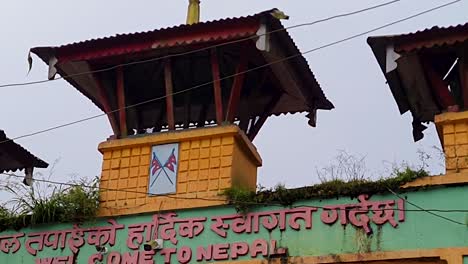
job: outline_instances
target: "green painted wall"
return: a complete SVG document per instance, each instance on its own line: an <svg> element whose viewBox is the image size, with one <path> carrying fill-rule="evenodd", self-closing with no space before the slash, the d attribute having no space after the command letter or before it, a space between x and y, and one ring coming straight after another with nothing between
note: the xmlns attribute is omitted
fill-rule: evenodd
<svg viewBox="0 0 468 264"><path fill-rule="evenodd" d="M164 247L176 247L189 246L194 252L197 246L206 246L210 244L240 242L252 243L256 239L277 240L279 245L288 248L290 256L313 256L374 251L388 251L456 247L468 247L468 226L455 224L425 212L406 211L406 221L401 223L395 228L387 223L380 227L372 225L374 233L368 237L362 229L357 229L349 223L345 228L338 222L331 226L322 223L320 217L322 210L318 209L313 215L313 229L302 229L298 231L289 228L283 232L277 229L270 233L266 230L261 228L259 233L253 234L236 234L229 231L226 239L219 236L210 230L211 220L206 220L204 232L192 239L184 238L179 236L177 246L173 246L168 240L164 242ZM458 187L442 188L405 193L408 200L426 209L463 209L468 210L468 186ZM72 254L68 247L63 250L53 250L46 248L35 257L27 252L24 245L25 241L24 237L20 239L21 247L19 251L14 254L7 254L0 251L0 263L35 263L35 259L57 256L67 256ZM150 222L153 215L139 215L114 218L118 223L126 225L126 229L117 231L117 241L115 247L109 248L110 252L116 251L121 253L131 251L125 246L128 233L127 226L132 224ZM234 214L235 210L231 207L218 207L216 208L178 211L178 218L205 217ZM320 206L342 204L357 203L356 199L343 198L319 201L317 200L303 201L295 205ZM71 228L72 224L54 224L25 229L20 231L25 233L67 229ZM88 263L88 258L97 251L94 246L84 245L78 255L77 263ZM466 224L468 213L436 213ZM394 195L376 195L371 197L370 201L391 200L398 199ZM107 222L103 219L84 225L89 227L102 225L107 226ZM278 207L262 207L255 211L267 211L281 209ZM162 256L157 254L154 258L155 263L164 263ZM17 233L18 231L0 232L0 236ZM418 209L406 203L406 210ZM173 256L170 263L177 263L177 258ZM192 263L196 258L193 252ZM250 257L240 257L245 259Z"/></svg>

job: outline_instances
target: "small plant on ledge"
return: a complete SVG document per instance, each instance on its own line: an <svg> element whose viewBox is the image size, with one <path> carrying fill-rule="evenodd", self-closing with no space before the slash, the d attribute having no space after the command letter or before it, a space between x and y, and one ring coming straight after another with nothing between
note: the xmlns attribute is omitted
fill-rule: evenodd
<svg viewBox="0 0 468 264"><path fill-rule="evenodd" d="M11 228L16 230L33 225L52 223L75 222L80 222L92 220L96 217L99 206L99 197L98 178L91 180L81 180L70 183L67 187L58 186L45 185L37 182L31 187L24 186L20 183L11 183L1 188L13 195L12 199L2 206L0 206L0 232Z"/></svg>

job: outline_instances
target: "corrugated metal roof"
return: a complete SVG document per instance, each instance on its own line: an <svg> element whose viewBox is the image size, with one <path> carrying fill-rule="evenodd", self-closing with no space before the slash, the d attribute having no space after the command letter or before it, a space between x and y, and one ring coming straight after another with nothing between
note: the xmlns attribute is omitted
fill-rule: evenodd
<svg viewBox="0 0 468 264"><path fill-rule="evenodd" d="M11 171L15 171L33 167L42 168L48 167L48 164L42 160L38 158L32 154L20 145L9 139L6 135L3 130L0 130L0 142L4 142L0 144L0 173Z"/></svg>
<svg viewBox="0 0 468 264"><path fill-rule="evenodd" d="M413 117L413 133L416 135L415 140L422 138L420 130L424 129L419 122L432 122L435 115L442 111L435 100L430 96L424 97L421 92L417 93L415 85L410 87L403 81L405 77L418 75L417 70L422 66L413 65L404 70L405 62L404 58L414 56L419 52L425 50L439 48L450 48L460 43L464 43L468 41L468 23L445 27L439 27L437 26L414 32L404 34L369 37L367 41L373 52L385 77L397 104L401 114L410 111ZM387 69L387 64L388 48L394 48L392 49L403 57L399 59L397 69ZM420 73L419 86L428 86L424 82L424 76Z"/></svg>
<svg viewBox="0 0 468 264"><path fill-rule="evenodd" d="M433 48L461 43L468 40L468 23L462 24L446 27L440 27L436 26L422 30L417 30L419 31L403 34L372 37L368 38L368 43L371 44L379 40L384 40L388 43L392 43L395 47L395 51L401 53L408 52L412 52L419 49L427 48Z"/></svg>
<svg viewBox="0 0 468 264"><path fill-rule="evenodd" d="M196 44L207 43L213 44L253 36L257 33L260 21L264 21L270 26L269 30L275 31L275 35L285 47L286 56L297 55L300 51L289 34L284 28L280 21L271 15L271 10L248 16L228 18L189 25L184 24L176 26L149 31L115 35L110 37L92 39L55 47L40 47L32 48L31 51L40 57L45 63L49 63L50 57L57 56L59 62L73 60L88 60L105 57L142 52L163 48L185 46ZM307 93L318 109L324 109L329 110L334 108L333 104L327 99L310 68L309 64L303 56L295 56L288 61L300 73L306 87L314 87ZM91 98L87 92L77 87L85 96ZM76 87L72 79L65 77L67 81ZM100 105L92 99L95 104L102 109ZM61 73L60 65L58 67L59 73Z"/></svg>
<svg viewBox="0 0 468 264"><path fill-rule="evenodd" d="M41 54L53 54L63 60L71 59L76 60L89 60L94 58L141 52L155 49L197 44L199 43L223 41L251 36L255 34L258 28L258 19L268 14L271 11L266 11L254 15L221 19L217 20L202 22L191 25L184 24L148 31L120 34L107 37L91 39L54 47L35 47L30 50L42 57ZM97 52L85 53L90 50L100 50ZM78 58L76 54L82 51Z"/></svg>

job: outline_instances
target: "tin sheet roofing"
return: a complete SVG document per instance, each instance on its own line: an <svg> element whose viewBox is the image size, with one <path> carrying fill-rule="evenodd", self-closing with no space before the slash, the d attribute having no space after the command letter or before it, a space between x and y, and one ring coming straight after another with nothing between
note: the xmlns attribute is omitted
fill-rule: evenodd
<svg viewBox="0 0 468 264"><path fill-rule="evenodd" d="M54 47L35 47L30 50L40 57L45 63L49 63L49 59L53 56L57 57L59 61L82 60L89 60L113 56L144 52L164 48L169 48L208 43L213 44L255 36L258 30L260 20L264 21L270 26L269 30L274 31L276 36L285 48L286 56L291 56L290 61L295 70L299 72L304 81L305 86L312 87L311 92L314 96L316 108L329 110L334 108L333 104L326 98L320 86L312 72L306 59L302 56L297 56L300 52L296 44L278 19L271 16L271 10L248 16L228 18L189 25L184 24L150 31L122 34L101 38L92 39ZM77 88L89 98L87 93Z"/></svg>
<svg viewBox="0 0 468 264"><path fill-rule="evenodd" d="M440 27L436 26L422 30L405 34L381 36L372 37L368 38L368 42L371 46L378 41L383 41L387 43L392 43L395 47L395 51L400 53L409 52L421 49L426 49L462 43L468 40L468 23L462 24L446 27Z"/></svg>
<svg viewBox="0 0 468 264"><path fill-rule="evenodd" d="M90 60L98 58L134 53L163 48L167 48L190 45L209 42L223 41L255 35L257 28L255 27L256 19L260 14L256 15L236 18L230 18L199 23L191 25L181 25L148 31L120 34L112 36L87 40L54 47L37 47L30 50L42 57L41 55L54 54L62 60Z"/></svg>
<svg viewBox="0 0 468 264"><path fill-rule="evenodd" d="M15 171L33 167L42 168L48 167L48 164L42 160L38 158L32 154L20 145L9 139L6 135L3 130L0 130L0 142L4 142L0 144L0 173L11 171Z"/></svg>

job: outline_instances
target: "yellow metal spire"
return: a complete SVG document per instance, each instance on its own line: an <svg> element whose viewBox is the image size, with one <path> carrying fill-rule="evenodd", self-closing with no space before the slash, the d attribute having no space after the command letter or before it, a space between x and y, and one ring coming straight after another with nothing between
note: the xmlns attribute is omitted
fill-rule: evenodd
<svg viewBox="0 0 468 264"><path fill-rule="evenodd" d="M187 17L187 21L186 23L190 25L193 24L198 23L200 19L200 0L189 0L189 4Z"/></svg>

